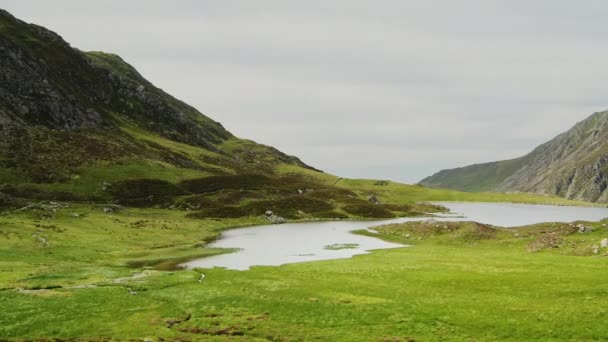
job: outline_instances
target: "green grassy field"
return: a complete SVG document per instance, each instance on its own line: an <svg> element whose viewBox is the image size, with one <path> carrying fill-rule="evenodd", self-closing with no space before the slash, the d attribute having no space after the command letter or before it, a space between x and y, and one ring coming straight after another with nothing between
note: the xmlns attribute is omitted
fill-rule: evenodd
<svg viewBox="0 0 608 342"><path fill-rule="evenodd" d="M561 197L526 193L472 192L467 192L445 189L428 188L420 185L409 185L396 182L360 179L338 179L334 185L341 187L376 193L390 201L455 201L478 202L503 202L516 203L539 204L586 206L594 205L587 202L569 200ZM599 206L605 206L605 204L595 204Z"/></svg>
<svg viewBox="0 0 608 342"><path fill-rule="evenodd" d="M605 223L594 223L595 231L584 234L572 233L575 228L550 224L479 234L476 226L450 227L449 234L440 234L441 227L428 230L396 225L379 228L383 238L414 245L409 248L382 250L348 259L254 268L245 272L219 269L165 271L178 260L224 252L202 247L226 227L263 223L260 218L209 220L188 219L184 212L154 209L130 209L117 213L103 213L100 208L77 205L58 209L52 218L43 212L25 211L0 217L0 338L12 340L37 340L47 338L86 340L196 340L343 341L474 340L605 340L608 336L605 325L608 318L608 281L606 248L593 255L593 246L608 235ZM556 248L551 239L543 245L547 234L558 235ZM34 234L48 240L46 248Z"/></svg>

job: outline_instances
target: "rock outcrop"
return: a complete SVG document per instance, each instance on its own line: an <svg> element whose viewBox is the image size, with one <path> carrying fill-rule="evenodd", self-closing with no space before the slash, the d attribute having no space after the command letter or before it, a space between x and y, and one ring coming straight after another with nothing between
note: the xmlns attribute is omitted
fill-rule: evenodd
<svg viewBox="0 0 608 342"><path fill-rule="evenodd" d="M98 52L83 52L73 48L57 34L37 25L28 24L14 17L4 10L0 10L0 129L4 131L21 126L42 126L55 129L69 130L87 128L110 128L116 126L118 120L132 121L142 127L171 139L208 148L232 136L220 124L203 115L193 108L167 94L147 81L131 66L115 55Z"/></svg>
<svg viewBox="0 0 608 342"><path fill-rule="evenodd" d="M466 191L528 192L561 196L570 199L608 203L608 111L596 113L575 125L574 127L535 149L527 155L516 159L473 165L461 168L440 171L436 174L426 178L419 183L425 186L448 188Z"/></svg>

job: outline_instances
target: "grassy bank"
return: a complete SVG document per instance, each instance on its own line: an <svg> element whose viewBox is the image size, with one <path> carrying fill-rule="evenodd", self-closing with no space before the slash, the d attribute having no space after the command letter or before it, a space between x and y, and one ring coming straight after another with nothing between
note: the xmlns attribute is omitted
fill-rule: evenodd
<svg viewBox="0 0 608 342"><path fill-rule="evenodd" d="M486 192L466 192L444 189L429 188L419 185L411 185L390 181L384 181L360 179L338 179L334 185L341 187L376 193L380 196L390 201L451 201L474 202L496 202L515 203L538 204L583 206L593 206L591 205L605 206L605 204L592 204L587 202L570 200L561 197L555 196L526 193L508 193Z"/></svg>
<svg viewBox="0 0 608 342"><path fill-rule="evenodd" d="M125 267L128 262L212 254L220 251L195 246L214 238L219 231L229 226L257 223L255 218L244 220L194 220L177 211L137 209L108 214L96 209L78 206L59 210L54 218L42 218L33 213L17 213L1 218L2 242L1 246L0 337L11 340L52 338L87 340L117 339L216 340L253 339L279 341L316 340L357 341L457 340L602 340L608 338L605 325L608 313L608 282L606 250L593 251L593 246L608 235L605 223L584 224L596 229L588 233L577 233L578 227L546 224L509 230L480 229L476 226L438 226L424 227L395 225L379 228L384 238L414 245L408 248L383 250L349 259L286 265L278 267L257 267L245 272L218 269L206 270L161 271ZM43 236L49 242L46 248L34 235ZM542 239L557 231L558 239Z"/></svg>

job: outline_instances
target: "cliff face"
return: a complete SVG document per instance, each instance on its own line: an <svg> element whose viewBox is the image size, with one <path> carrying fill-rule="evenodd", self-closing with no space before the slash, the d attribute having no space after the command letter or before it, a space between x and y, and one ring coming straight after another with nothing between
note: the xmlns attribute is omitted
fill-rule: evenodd
<svg viewBox="0 0 608 342"><path fill-rule="evenodd" d="M23 126L42 126L54 129L69 130L87 128L110 128L116 125L116 120L124 119L171 139L209 148L232 136L220 124L206 117L191 107L165 93L148 82L118 56L96 52L85 53L73 48L58 35L44 28L22 22L4 10L0 10L0 129L5 130Z"/></svg>
<svg viewBox="0 0 608 342"><path fill-rule="evenodd" d="M606 190L608 182L608 111L596 113L575 125L573 128L538 147L525 156L511 160L474 165L456 169L444 170L421 181L422 185L433 187L442 187L468 191L518 191L557 195L572 199L596 202L608 202L608 194Z"/></svg>

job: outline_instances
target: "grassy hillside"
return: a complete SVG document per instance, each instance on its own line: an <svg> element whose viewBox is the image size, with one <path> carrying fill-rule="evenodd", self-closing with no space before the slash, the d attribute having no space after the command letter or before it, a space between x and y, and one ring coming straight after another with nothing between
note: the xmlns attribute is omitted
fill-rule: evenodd
<svg viewBox="0 0 608 342"><path fill-rule="evenodd" d="M494 190L517 170L522 167L525 162L525 158L518 158L516 159L479 164L441 171L420 181L420 184L430 187L450 189L471 192L477 192L490 191Z"/></svg>

